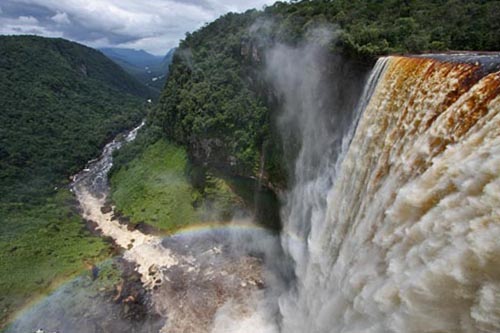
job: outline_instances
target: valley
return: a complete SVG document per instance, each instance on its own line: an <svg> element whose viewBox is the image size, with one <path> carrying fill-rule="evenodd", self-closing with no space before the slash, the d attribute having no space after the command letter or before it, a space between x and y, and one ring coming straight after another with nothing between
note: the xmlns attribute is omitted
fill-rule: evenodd
<svg viewBox="0 0 500 333"><path fill-rule="evenodd" d="M79 2L19 2L8 0L0 5L0 218L0 329L1 333L52 332L268 333L393 332L495 333L500 331L499 217L500 127L500 5L498 1L346 0L281 2L253 5L196 2L140 4L134 1L83 4Z"/></svg>

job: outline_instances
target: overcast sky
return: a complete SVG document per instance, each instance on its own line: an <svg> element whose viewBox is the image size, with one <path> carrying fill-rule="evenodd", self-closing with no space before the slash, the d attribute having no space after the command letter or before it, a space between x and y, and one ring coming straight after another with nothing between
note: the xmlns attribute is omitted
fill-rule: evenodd
<svg viewBox="0 0 500 333"><path fill-rule="evenodd" d="M276 1L270 0L0 0L0 34L34 34L49 37L61 37L82 43L96 48L109 46L142 49L154 54L162 55L177 44L184 36L187 31L193 31L223 14L231 11L240 12L252 8L262 9L263 5L270 5Z"/></svg>

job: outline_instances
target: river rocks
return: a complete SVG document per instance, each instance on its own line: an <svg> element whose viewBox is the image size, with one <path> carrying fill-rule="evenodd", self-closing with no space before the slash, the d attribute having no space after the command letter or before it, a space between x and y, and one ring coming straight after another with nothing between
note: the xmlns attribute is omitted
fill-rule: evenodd
<svg viewBox="0 0 500 333"><path fill-rule="evenodd" d="M152 265L148 268L148 271L149 275L154 275L158 273L158 266L154 264Z"/></svg>
<svg viewBox="0 0 500 333"><path fill-rule="evenodd" d="M157 312L162 315L162 332L168 333L189 332L209 332L217 311L229 301L233 302L246 313L252 312L248 302L264 283L262 276L263 265L261 259L247 252L232 251L228 242L232 234L206 232L197 237L183 239L172 237L165 238L145 232L148 228L145 223L133 224L128 217L113 209L107 198L107 188L105 182L96 187L93 178L105 179L106 165L112 161L111 149L105 150L103 161L99 160L88 172L81 175L79 182L75 182L73 188L80 205L82 215L102 237L108 237L116 247L121 247L123 252L121 267L124 273L119 281L115 281L112 289L103 297L97 287L97 299L91 297L95 303L105 297L101 309L78 310L86 315L85 320L90 326L94 325L92 332L158 332L160 328L145 330L146 325L138 325L145 321L155 325L159 322ZM211 156L211 144L219 147L223 142L217 141L205 142L200 149ZM91 290L104 273L100 273L95 280L88 278L82 286ZM169 318L167 326L163 326L165 318ZM266 235L256 234L259 239Z"/></svg>
<svg viewBox="0 0 500 333"><path fill-rule="evenodd" d="M173 333L185 331L194 332L210 332L217 312L227 302L232 301L246 313L250 313L254 310L247 301L253 299L252 295L257 289L255 281L262 285L262 265L259 259L248 256L238 258L224 259L216 264L210 260L206 262L197 262L194 270L192 265L186 264L174 266L164 271L165 278L168 282L163 283L156 291L154 295L154 301L157 307L168 316L167 324L160 332L165 333Z"/></svg>
<svg viewBox="0 0 500 333"><path fill-rule="evenodd" d="M105 214L109 213L113 211L113 209L111 205L104 205L106 206L102 206L101 209L101 213Z"/></svg>
<svg viewBox="0 0 500 333"><path fill-rule="evenodd" d="M150 295L143 287L139 274L135 270L135 266L121 259L117 259L103 268L97 279L93 280L89 275L84 275L66 284L59 290L32 308L21 318L13 324L12 329L6 332L33 332L40 328L45 332L111 333L122 332L147 333L159 331L164 324L164 318L157 315L152 306Z"/></svg>

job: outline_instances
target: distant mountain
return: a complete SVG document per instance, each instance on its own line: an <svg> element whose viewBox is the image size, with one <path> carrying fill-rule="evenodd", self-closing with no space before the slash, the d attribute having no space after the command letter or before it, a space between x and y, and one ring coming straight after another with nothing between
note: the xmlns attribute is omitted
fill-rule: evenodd
<svg viewBox="0 0 500 333"><path fill-rule="evenodd" d="M129 64L135 67L142 68L155 65L161 63L164 57L153 55L143 50L139 50L123 48L103 48L99 50L113 60L118 60Z"/></svg>
<svg viewBox="0 0 500 333"><path fill-rule="evenodd" d="M174 55L177 48L171 48L163 58L161 64L161 68L164 72L168 73L169 67L172 62L173 58Z"/></svg>
<svg viewBox="0 0 500 333"><path fill-rule="evenodd" d="M103 53L142 83L148 86L155 94L159 94L165 83L169 66L172 60L175 48L168 51L168 53L163 57L153 55L143 50L138 50L122 48L103 48L99 50Z"/></svg>
<svg viewBox="0 0 500 333"><path fill-rule="evenodd" d="M35 198L34 193L48 192L66 176L82 167L87 160L95 156L103 144L114 135L138 122L144 115L144 104L151 94L148 89L99 52L91 48L62 39L53 39L31 36L0 36L0 103L2 110L0 114L0 186L4 194L1 201L13 199Z"/></svg>

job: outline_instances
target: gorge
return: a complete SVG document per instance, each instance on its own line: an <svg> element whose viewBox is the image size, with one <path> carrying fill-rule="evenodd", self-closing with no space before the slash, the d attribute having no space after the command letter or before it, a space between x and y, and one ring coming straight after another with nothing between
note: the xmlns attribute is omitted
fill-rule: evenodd
<svg viewBox="0 0 500 333"><path fill-rule="evenodd" d="M366 83L353 115L340 126L344 128L342 137L325 127L320 95L314 82L321 82L322 73L313 67L299 66L298 76L306 74L310 80L297 87L292 71L272 83L285 100L282 125L295 121L302 134L299 153L294 165L294 185L285 199L281 237L282 253L275 237L243 221L235 221L223 229L208 229L196 235L172 236L163 240L121 227L127 236L122 237L112 231L112 220L98 222L103 232L127 250L123 257L135 263L147 289L151 290L153 309L167 321L161 332L444 332L498 332L500 325L498 296L500 292L499 243L500 229L495 221L499 218L500 129L500 56L484 54L449 54L420 56L392 56L379 59ZM309 57L302 57L302 50L288 50L284 54L279 46L268 54L270 64L286 68L285 54L297 65L296 51L305 62L320 64L312 48L307 46ZM91 208L87 193L76 187L85 214L101 214L102 201ZM283 267L276 270L285 255L291 257L294 273ZM37 316L54 321L46 307L41 307ZM110 164L98 170L104 178ZM21 319L11 332L18 332L23 323ZM89 215L90 220L98 221L101 217ZM302 104L293 102L300 94ZM251 227L238 230L238 225Z"/></svg>
<svg viewBox="0 0 500 333"><path fill-rule="evenodd" d="M35 36L0 36L0 206L0 333L102 333L106 332L171 333L500 333L500 1L314 0L283 2L239 13L228 12L185 36L164 58L129 48L106 21L113 17L116 27L135 26L128 34L147 28L140 37L145 49L165 54L156 29L173 29L179 17L165 24L169 6L160 0L156 5L100 0L102 13L95 18L103 37L96 44L103 52L64 39ZM0 22L18 10L40 16L37 24L59 30L78 17L53 11L48 2L39 1L40 11L33 11L29 4L9 0L0 7ZM139 63L133 69L120 54L153 57L156 63ZM75 0L74 11L88 14L88 8ZM79 35L97 36L85 23ZM189 15L199 3L191 0L184 8ZM107 15L115 9L127 16L124 20Z"/></svg>

